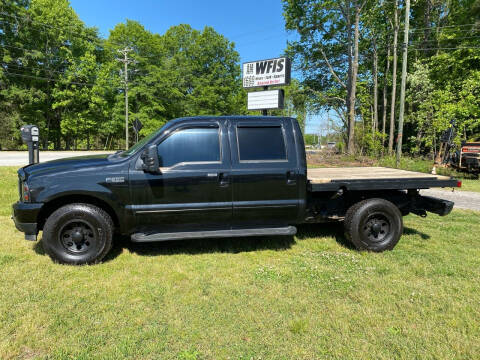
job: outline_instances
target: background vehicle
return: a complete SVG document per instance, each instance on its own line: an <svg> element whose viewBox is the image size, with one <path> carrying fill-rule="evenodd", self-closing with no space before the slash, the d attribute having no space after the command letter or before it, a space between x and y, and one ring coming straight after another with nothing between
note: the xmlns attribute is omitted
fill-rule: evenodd
<svg viewBox="0 0 480 360"><path fill-rule="evenodd" d="M435 160L435 164L439 165L440 164L453 167L457 170L472 174L478 176L480 173L480 142L462 142L460 149L455 151L456 145L453 141L456 133L455 122L456 121L452 120L449 127L442 135L439 151Z"/></svg>
<svg viewBox="0 0 480 360"><path fill-rule="evenodd" d="M321 222L344 219L346 236L360 249L379 251L393 249L403 232L402 216L412 212L422 216L428 211L441 215L449 214L454 203L419 195L418 190L433 187L453 187L461 185L455 180L447 177L379 167L365 168L331 168L307 169L303 138L297 121L293 118L232 116L184 118L173 120L128 150L117 154L58 160L24 167L19 170L20 201L13 205L15 226L30 240L36 240L39 231L43 230L43 247L56 262L76 264L99 262L111 249L114 232L130 236L132 241L141 242L199 238L270 235L295 235L297 224Z"/></svg>
<svg viewBox="0 0 480 360"><path fill-rule="evenodd" d="M480 142L471 142L467 143L463 143L459 151L455 152L451 158L450 163L452 166L458 169L469 173L478 175L480 172Z"/></svg>

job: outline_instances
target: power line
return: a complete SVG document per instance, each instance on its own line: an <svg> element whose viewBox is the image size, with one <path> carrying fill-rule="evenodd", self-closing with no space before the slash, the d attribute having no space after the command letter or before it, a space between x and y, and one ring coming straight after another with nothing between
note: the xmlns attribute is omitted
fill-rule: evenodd
<svg viewBox="0 0 480 360"><path fill-rule="evenodd" d="M270 39L279 38L285 36L286 40L288 40L288 35L284 34L276 34L265 38L254 41L248 41L237 43L234 41L236 45L253 44L261 43L262 42Z"/></svg>
<svg viewBox="0 0 480 360"><path fill-rule="evenodd" d="M19 18L27 19L28 22L35 25L46 27L59 30L64 32L70 34L72 38L88 40L95 42L103 43L107 42L113 45L120 46L125 46L124 42L122 44L110 41L110 40L102 38L99 36L94 36L82 35L77 33L73 33L70 31L66 31L65 28L60 27L36 21L25 16ZM18 24L10 21L0 20L0 23L6 23L12 25L16 25ZM18 19L19 17L7 14L3 12L0 12L0 15L7 16ZM85 29L89 29L88 27Z"/></svg>
<svg viewBox="0 0 480 360"><path fill-rule="evenodd" d="M480 34L475 36L460 37L450 38L436 39L418 40L412 41L412 43L416 42L420 43L429 42L444 42L458 40L471 39L480 38Z"/></svg>
<svg viewBox="0 0 480 360"><path fill-rule="evenodd" d="M271 26L276 26L284 23L276 23L278 24L271 25L267 27L263 27L256 30L253 30L248 32L242 33L235 35L231 36L231 38L238 38L236 39L250 35L254 35L258 33L260 31L264 31L265 29L269 29L273 27ZM273 33L273 31L277 32L274 30L272 30Z"/></svg>
<svg viewBox="0 0 480 360"><path fill-rule="evenodd" d="M99 37L76 34L65 30L65 28L60 27L40 22L36 20L23 16L22 17L10 15L0 11L0 15L7 16L17 19L20 18L26 19L29 23L40 26L48 27L50 28L59 30L70 34L74 38L79 38L92 41L101 42L107 42L115 46L125 46L125 43L112 42L111 40L106 39ZM254 31L243 33L238 34L231 37L227 37L223 34L219 34L221 35L231 42L236 41L231 38L240 38L251 34L255 34L266 29L267 28L261 28L261 29ZM17 25L17 23L9 21L4 20L0 20L0 23L6 23L12 25Z"/></svg>
<svg viewBox="0 0 480 360"><path fill-rule="evenodd" d="M412 48L412 50L421 50L425 51L436 50L463 50L476 49L480 49L480 47L439 47L435 48Z"/></svg>
<svg viewBox="0 0 480 360"><path fill-rule="evenodd" d="M55 79L44 77L16 73L4 70L4 75L11 76L17 76L35 79L42 80L50 82L58 82L62 81L59 79ZM97 84L91 83L87 83L71 82L67 82L69 83L65 83L65 85L73 85L88 86L92 87L96 85Z"/></svg>
<svg viewBox="0 0 480 360"><path fill-rule="evenodd" d="M106 43L107 42L112 45L121 47L126 45L122 43L113 42L110 40L99 37L76 34L65 30L65 28L60 27L49 24L44 23L26 16L15 16L4 12L0 12L0 15L7 16L16 19L24 19L28 22L35 25L47 27L58 30L63 31L72 35L72 38L79 38L89 40L96 42ZM260 31L271 28L271 26L267 27L259 28L258 30L242 33L228 37L223 34L219 34L226 38L230 42L237 42L236 39L250 35L256 34ZM266 38L262 40L258 40L254 42L248 42L251 43L256 43L273 38L280 37L277 35ZM13 22L4 20L0 20L0 23L7 23L12 25L16 25L18 24ZM146 56L138 55L147 58L158 58L154 55L150 56ZM273 33L277 31L272 30ZM276 24L279 25L280 23Z"/></svg>
<svg viewBox="0 0 480 360"><path fill-rule="evenodd" d="M73 72L66 70L62 71L50 69L45 67L33 67L8 63L0 63L0 64L6 72L6 68L14 67L19 70L43 71L46 72L55 73L63 75L70 75L78 77L83 75L78 73L78 71ZM111 81L118 80L118 78L112 77L109 77L105 78L100 78L103 80L109 80ZM89 78L90 81L94 81L98 79L98 77L94 78Z"/></svg>
<svg viewBox="0 0 480 360"><path fill-rule="evenodd" d="M71 24L70 26L66 25L65 27L60 27L45 23L39 21L26 16L18 16L9 14L4 12L0 12L0 15L9 17L14 19L18 21L19 18L27 21L24 21L34 25L38 25L42 27L47 27L53 29L59 30L68 33L73 34L72 32L65 29L66 28L73 28L76 32L80 29L74 28ZM88 40L95 40L97 41L102 39L94 36L82 35L77 33L74 37L81 38ZM13 22L5 20L1 20L2 22L7 23L11 25L18 25L18 22ZM84 27L87 29L91 29L93 28Z"/></svg>
<svg viewBox="0 0 480 360"><path fill-rule="evenodd" d="M33 49L28 49L23 47L11 46L13 45L0 44L0 47L4 47L9 48L21 50L28 52L29 52L33 55L38 55L38 53L49 59L55 59L63 61L64 61L68 60L66 58L62 58L54 55L47 54L39 50Z"/></svg>
<svg viewBox="0 0 480 360"><path fill-rule="evenodd" d="M442 35L449 35L449 36L457 34L477 34L480 32L480 28L478 29L448 29L447 28L448 32L444 30L438 34ZM417 33L412 33L413 36L423 36L424 33L422 32L415 32ZM431 34L435 33L432 30Z"/></svg>
<svg viewBox="0 0 480 360"><path fill-rule="evenodd" d="M466 24L452 25L442 26L438 26L419 28L413 28L408 31L412 32L427 30L438 29L451 28L460 27L475 26L479 26L479 24L474 23L472 24Z"/></svg>

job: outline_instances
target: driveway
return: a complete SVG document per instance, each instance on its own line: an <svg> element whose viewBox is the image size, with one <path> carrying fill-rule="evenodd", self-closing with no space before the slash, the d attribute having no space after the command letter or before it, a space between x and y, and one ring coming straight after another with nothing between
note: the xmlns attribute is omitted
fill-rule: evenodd
<svg viewBox="0 0 480 360"><path fill-rule="evenodd" d="M455 203L454 207L461 209L468 209L473 210L480 211L480 193L476 192L462 191L456 191L437 189L428 189L424 190L421 190L420 194L439 198L452 201Z"/></svg>
<svg viewBox="0 0 480 360"><path fill-rule="evenodd" d="M64 158L82 156L89 155L102 154L113 153L113 151L40 151L39 155L40 159L40 162L42 162ZM20 167L28 164L28 151L0 151L0 166L16 166Z"/></svg>

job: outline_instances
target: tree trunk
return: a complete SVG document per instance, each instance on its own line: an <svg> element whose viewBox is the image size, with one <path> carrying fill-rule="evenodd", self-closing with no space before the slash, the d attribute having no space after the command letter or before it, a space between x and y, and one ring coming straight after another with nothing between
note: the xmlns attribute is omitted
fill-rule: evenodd
<svg viewBox="0 0 480 360"><path fill-rule="evenodd" d="M389 61L390 53L390 46L387 46L386 70L385 73L384 79L383 100L383 106L382 127L382 156L383 154L385 141L386 127L386 119L387 115L388 99L387 94L388 80L388 76L390 65L390 59Z"/></svg>
<svg viewBox="0 0 480 360"><path fill-rule="evenodd" d="M375 139L375 132L377 131L378 127L378 57L375 40L374 39L373 48L374 51L373 56L373 78L374 82L373 97L373 121L372 128L374 137Z"/></svg>
<svg viewBox="0 0 480 360"><path fill-rule="evenodd" d="M397 167L399 166L402 153L403 131L405 108L406 87L407 75L408 48L409 30L410 8L410 0L405 0L405 19L404 38L403 45L402 64L401 87L399 116L398 135L396 154L396 161Z"/></svg>
<svg viewBox="0 0 480 360"><path fill-rule="evenodd" d="M373 107L373 105L370 105L370 119L372 127L372 139L375 139L375 117L373 113L374 112Z"/></svg>
<svg viewBox="0 0 480 360"><path fill-rule="evenodd" d="M356 88L358 68L359 47L359 29L360 7L358 3L359 2L355 2L355 20L354 29L353 52L353 58L351 76L351 80L349 84L350 89L348 105L348 144L347 149L349 154L354 154L354 137L355 115Z"/></svg>
<svg viewBox="0 0 480 360"><path fill-rule="evenodd" d="M390 156L393 152L393 146L395 123L395 107L396 95L397 59L398 29L399 31L398 20L398 7L397 0L395 0L394 19L394 23L393 56L393 62L392 85L391 103L390 122L388 150Z"/></svg>

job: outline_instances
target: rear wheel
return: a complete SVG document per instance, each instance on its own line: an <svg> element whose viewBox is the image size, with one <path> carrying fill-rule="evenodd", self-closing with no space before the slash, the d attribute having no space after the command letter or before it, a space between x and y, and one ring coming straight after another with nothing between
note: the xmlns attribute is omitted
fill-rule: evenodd
<svg viewBox="0 0 480 360"><path fill-rule="evenodd" d="M42 242L45 252L56 262L67 264L88 264L100 262L109 251L112 245L113 223L110 216L101 208L88 204L77 203L64 206L58 209L51 214L44 225Z"/></svg>
<svg viewBox="0 0 480 360"><path fill-rule="evenodd" d="M366 250L380 252L393 249L398 242L403 232L403 222L402 215L397 206L390 202L383 199L374 198L361 201L349 208L346 214L344 223L345 235L359 250Z"/></svg>

